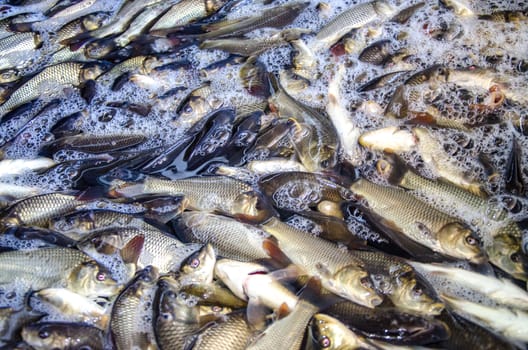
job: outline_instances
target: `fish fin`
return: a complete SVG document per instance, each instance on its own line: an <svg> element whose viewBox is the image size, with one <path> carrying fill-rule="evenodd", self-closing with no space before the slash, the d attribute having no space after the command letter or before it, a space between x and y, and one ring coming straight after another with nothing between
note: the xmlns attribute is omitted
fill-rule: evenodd
<svg viewBox="0 0 528 350"><path fill-rule="evenodd" d="M279 307L275 312L276 318L278 320L283 318L287 316L291 311L291 310L286 303L282 303Z"/></svg>
<svg viewBox="0 0 528 350"><path fill-rule="evenodd" d="M83 191L77 195L76 199L82 201L91 201L98 200L102 198L106 197L107 189L103 186L93 186L87 188Z"/></svg>
<svg viewBox="0 0 528 350"><path fill-rule="evenodd" d="M444 261L447 259L427 247L413 240L402 234L400 228L393 222L377 215L373 214L369 214L370 222L388 238L407 254L419 261L432 262L439 262Z"/></svg>
<svg viewBox="0 0 528 350"><path fill-rule="evenodd" d="M120 250L120 254L123 261L127 264L132 264L137 265L138 260L141 253L143 249L145 239L144 235L138 235L133 238Z"/></svg>
<svg viewBox="0 0 528 350"><path fill-rule="evenodd" d="M268 313L268 308L263 305L259 303L258 298L249 298L246 313L247 311L247 319L252 328L256 330L261 330L265 328L266 324L266 317Z"/></svg>
<svg viewBox="0 0 528 350"><path fill-rule="evenodd" d="M14 23L13 22L8 25L10 31L15 32L31 32L33 31L33 27L32 27L34 22Z"/></svg>
<svg viewBox="0 0 528 350"><path fill-rule="evenodd" d="M87 104L90 104L95 96L97 92L96 85L97 87L95 80L91 79L83 83L80 87L80 93L81 97L85 100Z"/></svg>
<svg viewBox="0 0 528 350"><path fill-rule="evenodd" d="M249 18L251 18L247 16L241 18L229 20L225 20L220 22L212 23L207 24L202 26L202 29L207 32L213 32L222 29L227 26L230 25L234 25L248 19Z"/></svg>
<svg viewBox="0 0 528 350"><path fill-rule="evenodd" d="M392 153L385 155L384 159L388 164L381 170L381 164L382 163L378 162L378 172L383 172L388 182L392 185L397 186L401 186L409 189L405 184L404 179L406 174L409 170L409 168L406 164L398 155Z"/></svg>
<svg viewBox="0 0 528 350"><path fill-rule="evenodd" d="M290 265L291 263L290 259L285 255L274 240L270 238L265 238L262 244L262 247L271 258L281 263L286 266Z"/></svg>
<svg viewBox="0 0 528 350"><path fill-rule="evenodd" d="M294 281L300 274L301 276L302 272L300 268L293 264L290 264L285 268L273 271L268 274L273 277L275 279L281 282Z"/></svg>
<svg viewBox="0 0 528 350"><path fill-rule="evenodd" d="M115 92L116 91L120 90L127 81L128 83L131 74L129 73L131 72L126 72L122 74L115 79L111 87L111 90Z"/></svg>

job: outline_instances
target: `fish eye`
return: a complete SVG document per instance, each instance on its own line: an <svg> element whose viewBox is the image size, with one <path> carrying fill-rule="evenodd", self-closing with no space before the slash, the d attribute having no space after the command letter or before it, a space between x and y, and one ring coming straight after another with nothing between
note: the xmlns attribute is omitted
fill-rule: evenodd
<svg viewBox="0 0 528 350"><path fill-rule="evenodd" d="M515 263L519 263L521 262L521 258L520 254L516 252L516 253L511 254L510 257L511 261Z"/></svg>
<svg viewBox="0 0 528 350"><path fill-rule="evenodd" d="M98 272L96 276L96 279L101 282L106 280L106 273L104 272Z"/></svg>
<svg viewBox="0 0 528 350"><path fill-rule="evenodd" d="M196 268L200 266L200 260L197 258L196 258L191 261L190 266L192 268Z"/></svg>
<svg viewBox="0 0 528 350"><path fill-rule="evenodd" d="M323 168L328 168L330 164L329 160L325 159L326 160L321 161L320 166Z"/></svg>
<svg viewBox="0 0 528 350"><path fill-rule="evenodd" d="M328 348L331 344L331 340L326 336L322 336L322 337L319 341L319 345L323 348Z"/></svg>
<svg viewBox="0 0 528 350"><path fill-rule="evenodd" d="M184 110L184 113L191 113L193 112L193 108L189 105L188 105L184 108L183 112Z"/></svg>
<svg viewBox="0 0 528 350"><path fill-rule="evenodd" d="M478 240L472 236L467 236L465 240L466 240L466 243L472 246L476 246L478 244Z"/></svg>
<svg viewBox="0 0 528 350"><path fill-rule="evenodd" d="M49 337L50 336L49 332L45 330L40 330L42 331L39 331L38 335L41 339L45 339Z"/></svg>
<svg viewBox="0 0 528 350"><path fill-rule="evenodd" d="M423 295L423 291L422 288L418 287L415 287L412 292L414 296L418 297Z"/></svg>
<svg viewBox="0 0 528 350"><path fill-rule="evenodd" d="M220 306L214 305L216 306L212 306L212 311L215 312L221 312L223 308Z"/></svg>

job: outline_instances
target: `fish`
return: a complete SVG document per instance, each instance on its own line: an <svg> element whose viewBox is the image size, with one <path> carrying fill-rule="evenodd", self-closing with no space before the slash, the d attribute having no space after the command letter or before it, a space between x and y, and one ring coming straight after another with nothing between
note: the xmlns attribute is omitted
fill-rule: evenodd
<svg viewBox="0 0 528 350"><path fill-rule="evenodd" d="M112 309L110 324L110 330L114 345L118 349L131 349L135 347L148 350L157 348L154 332L152 328L141 327L141 323L145 314L143 310L147 302L152 302L151 299L157 288L156 282L158 278L158 271L154 268L149 266L144 269L137 272L135 277L121 293L117 298Z"/></svg>
<svg viewBox="0 0 528 350"><path fill-rule="evenodd" d="M0 278L0 284L4 285L14 282L12 276L16 276L15 280L19 281L29 289L38 290L58 285L66 285L71 290L84 296L113 296L120 287L107 270L95 262L87 255L77 250L69 248L41 248L30 251L10 251L0 253L0 267L3 278Z"/></svg>
<svg viewBox="0 0 528 350"><path fill-rule="evenodd" d="M214 0L210 1L196 0L184 0L186 1L181 1L171 7L169 10L156 20L155 24L150 28L150 32L153 32L185 25L215 13L223 7L228 2L225 0Z"/></svg>
<svg viewBox="0 0 528 350"><path fill-rule="evenodd" d="M0 70L5 70L14 69L19 70L30 66L39 62L38 52L37 50L42 47L43 44L40 35L33 33L17 33L0 40ZM6 79L6 82L13 79Z"/></svg>
<svg viewBox="0 0 528 350"><path fill-rule="evenodd" d="M409 346L394 345L380 341L366 338L356 333L349 329L342 323L338 320L330 316L320 313L314 315L310 329L313 336L313 341L316 349L388 349L400 350L407 349L416 349L417 347ZM418 347L420 349L427 349L423 347Z"/></svg>
<svg viewBox="0 0 528 350"><path fill-rule="evenodd" d="M15 175L19 175L27 171L31 171L38 172L48 169L58 163L52 159L44 157L39 157L34 159L4 159L0 160L0 177Z"/></svg>
<svg viewBox="0 0 528 350"><path fill-rule="evenodd" d="M275 90L268 102L271 108L278 111L280 118L293 118L299 123L305 124L310 129L314 131L309 134L304 136L296 143L298 156L305 167L310 171L318 171L335 167L339 150L339 144L336 130L334 126L325 115L314 109L297 101L284 90L274 75L270 73L270 78L272 86Z"/></svg>
<svg viewBox="0 0 528 350"><path fill-rule="evenodd" d="M480 325L491 329L511 339L527 342L528 334L526 329L528 313L520 310L513 310L506 308L489 307L482 304L472 302L455 297L440 294L440 298L451 308L455 310L456 312Z"/></svg>
<svg viewBox="0 0 528 350"><path fill-rule="evenodd" d="M40 153L43 154L53 154L60 150L72 150L89 153L99 154L117 151L133 147L145 142L147 138L143 135L90 135L80 134L82 135L66 136L62 137L42 146Z"/></svg>
<svg viewBox="0 0 528 350"><path fill-rule="evenodd" d="M249 161L246 166L248 170L259 175L266 175L283 172L292 171L303 172L307 172L306 168L300 163L296 161L279 158L264 160L260 161L256 160Z"/></svg>
<svg viewBox="0 0 528 350"><path fill-rule="evenodd" d="M358 146L357 146L361 131L354 121L352 116L345 107L345 101L340 91L343 78L345 71L345 67L340 65L333 78L329 83L328 88L328 100L326 110L330 119L333 124L342 147L343 157L353 165L358 165L360 161L359 158Z"/></svg>
<svg viewBox="0 0 528 350"><path fill-rule="evenodd" d="M389 298L396 307L404 311L417 313L425 315L438 315L444 310L444 305L436 299L434 292L428 291L427 285L419 279L418 275L414 271L412 263L406 262L401 258L379 252L374 252L354 250L349 253L365 262L366 268L369 272L374 285L377 291Z"/></svg>
<svg viewBox="0 0 528 350"><path fill-rule="evenodd" d="M448 8L453 10L454 13L459 16L464 17L472 17L476 14L475 13L468 1L464 0L440 0L439 3Z"/></svg>
<svg viewBox="0 0 528 350"><path fill-rule="evenodd" d="M521 250L520 243L521 232L518 224L509 220L504 209L490 203L486 197L482 197L445 181L431 180L418 175L396 157L386 157L386 162L378 168L391 184L403 187L421 194L434 196L435 202L455 212L461 217L465 217L479 227L480 233L483 237L483 245L491 263L518 279L526 280L527 262ZM463 208L463 212L459 211Z"/></svg>
<svg viewBox="0 0 528 350"><path fill-rule="evenodd" d="M0 107L1 120L5 122L7 113L24 104L36 99L42 99L49 100L55 98L64 94L63 90L72 86L77 87L87 80L94 79L98 77L105 70L104 66L97 63L91 64L85 64L70 62L47 67L15 90L5 102Z"/></svg>
<svg viewBox="0 0 528 350"><path fill-rule="evenodd" d="M187 200L190 209L223 213L229 216L241 218L248 221L257 222L264 221L272 215L271 211L263 197L250 186L237 180L225 176L202 177L194 177L172 181L154 177L148 175L142 182L138 183L115 181L110 187L109 193L114 197L134 197L139 195L150 194L183 195Z"/></svg>
<svg viewBox="0 0 528 350"><path fill-rule="evenodd" d="M300 269L312 276L321 279L321 285L330 291L346 299L371 308L380 304L384 299L375 292L364 262L350 254L337 249L336 245L285 224L275 218L271 218L268 222L262 225L263 229L275 237L278 241L278 246L289 259ZM319 247L315 251L313 247Z"/></svg>
<svg viewBox="0 0 528 350"><path fill-rule="evenodd" d="M177 0L171 0L169 1L159 2L147 7L133 18L125 31L110 39L103 39L92 42L86 45L85 50L85 55L91 58L96 58L101 59L105 57L113 51L126 46L136 38L140 36L152 23L172 5L176 3Z"/></svg>
<svg viewBox="0 0 528 350"><path fill-rule="evenodd" d="M349 187L357 195L365 199L368 203L368 210L378 217L381 225L391 230L395 230L396 234L390 237L396 240L400 239L401 235L440 254L457 259L467 260L478 264L486 261L487 257L480 247L480 240L465 223L440 211L402 190L379 185L364 179L359 179ZM407 250L410 246L400 245Z"/></svg>
<svg viewBox="0 0 528 350"><path fill-rule="evenodd" d="M69 194L55 193L49 193L35 196L23 199L11 206L1 220L2 225L7 226L12 226L21 225L47 227L49 221L54 217L72 212L79 206L87 202L83 200L79 200L77 196Z"/></svg>
<svg viewBox="0 0 528 350"><path fill-rule="evenodd" d="M393 71L395 72L390 72L377 77L372 79L366 83L358 87L356 91L361 92L369 91L383 87L392 82L396 79L394 78L408 71Z"/></svg>
<svg viewBox="0 0 528 350"><path fill-rule="evenodd" d="M211 39L202 41L200 45L200 49L217 49L225 51L231 54L250 57L251 56L257 56L265 51L269 49L286 45L291 41L299 39L301 34L307 33L309 31L301 29L292 28L290 29L286 29L269 37L252 39L233 38L219 39Z"/></svg>
<svg viewBox="0 0 528 350"><path fill-rule="evenodd" d="M420 2L403 9L392 17L390 21L392 22L396 22L400 24L404 24L409 20L412 15L423 7L425 6L425 2Z"/></svg>
<svg viewBox="0 0 528 350"><path fill-rule="evenodd" d="M437 264L425 264L417 262L409 262L414 268L430 282L437 291L438 294L450 294L443 287L448 285L447 281L451 284L460 286L461 294L465 296L465 299L471 300L471 298L466 296L471 293L475 294L474 301L481 303L488 303L490 300L500 305L523 310L528 310L528 293L513 283L506 279L489 276L463 269ZM446 281L446 283L436 283L441 280ZM489 299L486 302L485 298Z"/></svg>
<svg viewBox="0 0 528 350"><path fill-rule="evenodd" d="M348 301L341 301L323 310L325 313L338 319L352 329L371 339L386 341L396 344L416 344L421 345L445 340L449 338L449 329L445 323L432 317L404 312L395 308L383 307L378 307L374 309L370 309Z"/></svg>
<svg viewBox="0 0 528 350"><path fill-rule="evenodd" d="M80 34L62 41L61 44L66 45L71 45L72 48L76 50L83 46L84 44L89 43L97 39L101 39L113 35L121 33L126 30L133 18L143 11L149 6L160 2L160 0L148 0L144 1L140 4L135 2L128 2L119 0L116 5L117 10L116 10L108 23L101 27L93 31Z"/></svg>
<svg viewBox="0 0 528 350"><path fill-rule="evenodd" d="M294 309L298 301L298 297L284 286L273 276L269 273L265 273L267 268L258 264L252 263L245 263L227 259L223 259L215 269L217 277L223 281L237 297L248 301L247 310L247 317L248 321L254 328L261 329L265 322L266 307L282 314L287 314Z"/></svg>
<svg viewBox="0 0 528 350"><path fill-rule="evenodd" d="M242 17L233 21L220 22L204 25L205 33L198 35L198 39L202 41L208 39L226 37L235 37L243 35L256 29L269 27L276 28L282 27L292 22L309 4L309 2L293 2L278 6L265 10L257 16Z"/></svg>
<svg viewBox="0 0 528 350"><path fill-rule="evenodd" d="M480 20L487 20L497 22L505 22L507 23L512 22L516 22L526 20L527 16L526 10L514 11L505 10L503 11L496 11L489 14L484 14L476 16Z"/></svg>
<svg viewBox="0 0 528 350"><path fill-rule="evenodd" d="M49 305L54 309L58 311L63 315L67 315L73 322L78 322L92 324L101 329L106 329L109 321L108 308L101 306L85 296L72 292L65 288L47 288L36 292L31 295L31 300L36 300L42 303ZM117 295L118 290L116 290Z"/></svg>
<svg viewBox="0 0 528 350"><path fill-rule="evenodd" d="M451 71L439 64L436 64L414 74L405 81L402 85L398 86L386 107L384 114L387 116L394 118L404 118L409 113L409 103L419 100L423 94L420 90L425 87L432 91L442 84L450 81L451 77Z"/></svg>
<svg viewBox="0 0 528 350"><path fill-rule="evenodd" d="M32 3L27 3L16 6L9 5L3 6L1 12L0 17L1 19L8 18L21 14L34 13L42 13L46 12L54 6L59 0L43 0L45 1L40 1Z"/></svg>
<svg viewBox="0 0 528 350"><path fill-rule="evenodd" d="M45 322L41 323L35 323L24 327L21 334L23 339L36 350L55 349L81 349L85 348L96 349L103 349L104 343L104 338L103 331L97 328L84 324L67 323L57 322Z"/></svg>
<svg viewBox="0 0 528 350"><path fill-rule="evenodd" d="M356 5L336 16L317 33L314 43L311 50L318 51L328 48L349 32L354 29L360 28L367 24L376 20L383 20L392 16L395 12L394 8L386 2L377 0Z"/></svg>
<svg viewBox="0 0 528 350"><path fill-rule="evenodd" d="M426 163L437 171L441 177L462 187L467 189L472 192L481 195L482 193L481 185L475 180L466 174L457 165L450 162L449 157L440 144L432 135L428 130L424 128L417 127L413 129L413 133L418 141L417 143L420 154Z"/></svg>

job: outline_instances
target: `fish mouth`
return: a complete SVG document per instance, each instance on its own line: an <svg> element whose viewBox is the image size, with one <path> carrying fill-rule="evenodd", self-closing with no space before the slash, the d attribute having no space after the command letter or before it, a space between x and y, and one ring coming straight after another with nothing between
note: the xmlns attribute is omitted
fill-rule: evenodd
<svg viewBox="0 0 528 350"><path fill-rule="evenodd" d="M480 265L485 263L488 261L488 257L484 253L480 253L480 254L474 256L470 259L470 263L471 262L475 264Z"/></svg>

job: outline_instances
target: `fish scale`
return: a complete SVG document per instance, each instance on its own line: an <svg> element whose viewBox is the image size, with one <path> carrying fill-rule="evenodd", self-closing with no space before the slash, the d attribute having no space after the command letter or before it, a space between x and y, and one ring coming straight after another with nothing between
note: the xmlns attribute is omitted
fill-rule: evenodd
<svg viewBox="0 0 528 350"><path fill-rule="evenodd" d="M138 272L136 277L119 296L115 302L112 311L110 326L110 330L117 350L129 350L135 347L144 350L155 349L157 348L152 329L145 330L140 328L143 321L145 305L149 299L151 299L156 289L157 271L151 267Z"/></svg>
<svg viewBox="0 0 528 350"><path fill-rule="evenodd" d="M6 69L14 67L19 69L27 66L33 62L37 61L40 54L34 51L37 47L39 43L38 35L31 32L29 33L17 33L1 40L0 41L0 69Z"/></svg>
<svg viewBox="0 0 528 350"><path fill-rule="evenodd" d="M145 193L165 193L171 195L184 195L189 201L191 206L199 208L202 210L210 210L218 208L225 212L229 212L233 204L241 193L251 191L252 187L240 181L226 177L209 177L182 179L173 181L160 179L152 177L148 177L145 181Z"/></svg>
<svg viewBox="0 0 528 350"><path fill-rule="evenodd" d="M236 350L241 350L246 349L247 344L252 332L245 318L245 315L241 313L227 315L227 320L219 322L204 330L202 334L198 336L198 338L192 348L194 350L221 350L225 349Z"/></svg>
<svg viewBox="0 0 528 350"><path fill-rule="evenodd" d="M408 193L402 190L390 187L381 186L361 178L351 186L351 190L358 195L363 197L367 200L369 208L377 214L394 223L407 235L412 239L437 251L442 251L437 235L440 230L447 225L453 223L458 222L458 219L452 217L419 200Z"/></svg>
<svg viewBox="0 0 528 350"><path fill-rule="evenodd" d="M0 106L0 115L3 115L13 109L25 103L43 96L48 98L62 94L62 89L72 86L78 86L81 82L81 72L83 65L79 63L67 62L48 67L43 70L20 87L14 91L6 102Z"/></svg>
<svg viewBox="0 0 528 350"><path fill-rule="evenodd" d="M78 250L66 248L41 248L41 249L30 251L15 251L5 252L0 254L0 283L8 283L13 282L13 276L22 281L29 280L33 289L38 290L67 279L71 270L80 264L92 260L89 256Z"/></svg>
<svg viewBox="0 0 528 350"><path fill-rule="evenodd" d="M166 13L157 20L155 24L150 30L153 31L184 25L208 15L214 12L226 2L222 0L184 0L173 6Z"/></svg>
<svg viewBox="0 0 528 350"><path fill-rule="evenodd" d="M262 247L262 242L269 235L257 228L251 225L245 224L232 219L221 216L199 212L183 212L181 218L182 222L186 227L180 233L186 241L199 242L203 244L212 243L219 256L242 261L251 261L259 259L264 259L269 257L266 252Z"/></svg>
<svg viewBox="0 0 528 350"><path fill-rule="evenodd" d="M13 206L7 216L2 219L2 220L9 225L30 225L42 227L47 227L48 221L54 217L74 211L77 206L85 203L85 202L77 199L76 196L58 193L50 193L31 197L20 201Z"/></svg>
<svg viewBox="0 0 528 350"><path fill-rule="evenodd" d="M157 294L158 305L154 305L155 311L155 332L158 345L161 350L176 349L183 349L185 344L189 341L188 337L196 333L200 329L199 316L199 306L195 305L189 305L180 291L178 282L170 277L162 277L159 281Z"/></svg>
<svg viewBox="0 0 528 350"><path fill-rule="evenodd" d="M357 5L335 17L322 28L315 37L316 41L315 47L318 48L322 46L330 46L338 40L344 35L353 29L361 27L383 16L379 6L389 6L383 1L373 1Z"/></svg>

